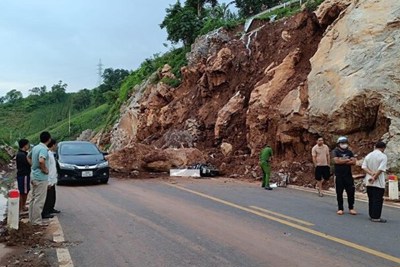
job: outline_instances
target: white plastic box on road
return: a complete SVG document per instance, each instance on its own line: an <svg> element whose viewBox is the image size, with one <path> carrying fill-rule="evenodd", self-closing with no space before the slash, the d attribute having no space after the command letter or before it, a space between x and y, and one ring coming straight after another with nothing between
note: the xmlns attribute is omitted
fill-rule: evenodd
<svg viewBox="0 0 400 267"><path fill-rule="evenodd" d="M18 230L19 226L19 191L15 189L9 191L8 205L7 220L7 225L9 228Z"/></svg>
<svg viewBox="0 0 400 267"><path fill-rule="evenodd" d="M200 177L200 169L170 169L170 176L178 176L183 177L181 176L192 177Z"/></svg>

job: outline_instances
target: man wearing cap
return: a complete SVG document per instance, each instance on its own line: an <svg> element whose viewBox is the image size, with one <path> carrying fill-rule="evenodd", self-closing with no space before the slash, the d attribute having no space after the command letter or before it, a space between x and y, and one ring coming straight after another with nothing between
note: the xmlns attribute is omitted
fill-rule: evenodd
<svg viewBox="0 0 400 267"><path fill-rule="evenodd" d="M356 160L353 153L349 150L348 146L348 141L347 137L342 136L337 139L337 147L333 150L332 155L334 161L335 177L335 184L338 204L338 208L337 215L344 215L343 198L343 191L345 190L348 198L348 202L349 214L356 215L357 213L354 208L355 196L355 190L354 181L352 175L351 166L356 164Z"/></svg>
<svg viewBox="0 0 400 267"><path fill-rule="evenodd" d="M381 218L382 209L383 205L383 199L385 188L385 174L387 167L387 156L383 153L386 147L386 143L380 141L375 144L375 150L367 155L364 160L362 165L362 169L366 172L365 183L367 186L367 191L369 202L369 214L371 222L377 222L386 223L386 220Z"/></svg>

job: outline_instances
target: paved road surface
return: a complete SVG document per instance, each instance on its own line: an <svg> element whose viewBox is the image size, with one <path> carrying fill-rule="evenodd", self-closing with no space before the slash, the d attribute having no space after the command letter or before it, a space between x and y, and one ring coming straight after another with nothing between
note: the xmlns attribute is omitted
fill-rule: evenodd
<svg viewBox="0 0 400 267"><path fill-rule="evenodd" d="M57 193L57 207L63 211L58 217L64 232L65 238L70 243L69 250L74 266L137 266L141 267L162 266L176 267L181 266L308 266L400 266L400 210L396 208L384 207L384 216L390 221L386 224L373 223L368 220L366 202L357 202L356 207L360 214L356 216L348 215L337 216L335 198L330 196L319 198L316 194L286 188L279 188L273 191L263 191L258 185L221 179L193 180L181 178L172 182L168 179L140 180L121 180L111 179L108 185L70 186L59 186Z"/></svg>

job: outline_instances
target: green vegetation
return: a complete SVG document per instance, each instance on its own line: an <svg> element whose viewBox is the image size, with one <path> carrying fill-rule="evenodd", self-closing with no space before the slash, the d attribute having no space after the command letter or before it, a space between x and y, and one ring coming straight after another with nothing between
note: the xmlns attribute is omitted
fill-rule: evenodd
<svg viewBox="0 0 400 267"><path fill-rule="evenodd" d="M11 158L7 152L2 148L0 146L0 164L4 164L10 161L11 159Z"/></svg>
<svg viewBox="0 0 400 267"><path fill-rule="evenodd" d="M108 104L104 104L98 107L93 107L88 109L83 112L77 113L72 116L70 120L68 118L61 121L39 131L32 134L27 137L33 144L39 142L39 136L40 132L45 130L50 132L52 135L52 137L58 140L67 140L74 139L83 131L87 129L91 129L97 131L101 130L104 126L105 119L108 111Z"/></svg>
<svg viewBox="0 0 400 267"><path fill-rule="evenodd" d="M278 0L236 0L235 2L236 6L239 10L239 15L244 18L255 15L268 8L270 8L277 5L282 1Z"/></svg>
<svg viewBox="0 0 400 267"><path fill-rule="evenodd" d="M297 3L296 3L283 8L277 9L273 11L263 14L255 18L262 20L269 20L272 18L271 17L275 16L275 19L280 19L282 18L291 16L301 11L301 6Z"/></svg>
<svg viewBox="0 0 400 267"><path fill-rule="evenodd" d="M170 65L172 69L171 71L177 78L166 81L167 84L171 85L173 87L179 86L181 76L180 69L187 64L186 54L190 50L184 47L175 49L162 55L156 54L151 58L147 59L141 64L139 68L131 73L123 82L120 88L118 97L112 106L109 112L105 123L106 129L110 129L119 117L119 110L123 103L127 101L130 95L134 93L134 88L140 85L148 79L149 79L151 75L161 68L166 64ZM155 83L159 81L158 78L153 81Z"/></svg>
<svg viewBox="0 0 400 267"><path fill-rule="evenodd" d="M180 69L187 64L186 54L190 51L190 46L199 35L203 35L222 27L228 29L234 28L244 23L246 17L253 15L266 8L276 5L280 0L235 0L228 4L219 4L217 0L186 0L182 3L178 0L175 4L166 9L166 15L159 27L165 28L168 34L168 40L175 44L183 44L182 48L174 48L162 55L156 54L146 60L134 71L107 68L103 74L103 84L91 90L85 88L75 93L66 93L67 84L60 81L48 90L45 86L31 88L29 97L23 98L21 92L14 89L9 91L6 95L0 98L0 143L13 144L20 138L26 137L34 143L38 141L39 133L44 130L50 131L54 137L60 140L74 139L84 130L89 129L100 130L104 129L109 130L118 118L121 107L136 90L144 90L140 86L152 76L151 82L155 83L160 81L160 77L154 74L166 64L170 65L175 78L162 78L162 82L174 88L179 86L181 82L181 76ZM285 8L281 8L258 17L258 19L269 19L273 15L280 18L292 15L300 10L300 5L296 3ZM323 0L308 0L305 4L306 8L311 11L316 9ZM232 13L228 7L234 3L238 9L238 15Z"/></svg>
<svg viewBox="0 0 400 267"><path fill-rule="evenodd" d="M305 4L306 9L309 11L315 11L322 2L324 2L324 0L308 0Z"/></svg>

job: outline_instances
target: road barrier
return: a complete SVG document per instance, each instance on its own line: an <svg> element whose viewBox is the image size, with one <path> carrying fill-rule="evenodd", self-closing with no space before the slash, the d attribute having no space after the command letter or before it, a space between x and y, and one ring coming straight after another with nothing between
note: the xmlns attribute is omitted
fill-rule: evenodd
<svg viewBox="0 0 400 267"><path fill-rule="evenodd" d="M9 228L18 230L19 226L19 200L20 194L18 190L14 189L9 191L8 206L7 221L7 225Z"/></svg>

